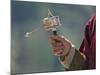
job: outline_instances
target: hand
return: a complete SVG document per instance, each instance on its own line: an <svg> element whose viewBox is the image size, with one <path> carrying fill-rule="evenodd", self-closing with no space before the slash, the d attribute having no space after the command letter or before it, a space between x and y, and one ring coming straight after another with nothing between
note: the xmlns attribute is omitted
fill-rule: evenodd
<svg viewBox="0 0 100 75"><path fill-rule="evenodd" d="M68 40L61 36L53 35L50 37L51 46L53 50L53 54L56 56L64 56L69 54L71 48L71 44Z"/></svg>

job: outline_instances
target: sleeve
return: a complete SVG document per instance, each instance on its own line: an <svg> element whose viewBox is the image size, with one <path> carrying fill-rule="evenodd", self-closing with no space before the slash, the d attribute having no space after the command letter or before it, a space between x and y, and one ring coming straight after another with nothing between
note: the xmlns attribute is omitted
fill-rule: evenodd
<svg viewBox="0 0 100 75"><path fill-rule="evenodd" d="M65 56L59 57L60 62L64 67L66 70L80 70L85 69L86 66L85 63L86 58L84 54L83 54L77 50L76 50L74 46L72 46L71 50L68 56Z"/></svg>
<svg viewBox="0 0 100 75"><path fill-rule="evenodd" d="M66 68L69 69L70 64L72 60L75 53L75 50L73 45L68 56L60 56L59 59L60 63Z"/></svg>
<svg viewBox="0 0 100 75"><path fill-rule="evenodd" d="M73 59L70 64L69 69L72 70L82 70L86 69L87 65L85 64L86 58L86 56L82 53L79 51L75 49L75 53L73 57Z"/></svg>

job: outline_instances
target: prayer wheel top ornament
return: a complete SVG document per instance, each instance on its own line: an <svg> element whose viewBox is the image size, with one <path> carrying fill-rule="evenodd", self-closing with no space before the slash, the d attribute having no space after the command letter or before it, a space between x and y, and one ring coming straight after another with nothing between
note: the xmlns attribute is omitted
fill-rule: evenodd
<svg viewBox="0 0 100 75"><path fill-rule="evenodd" d="M61 25L60 21L59 16L53 16L53 15L48 8L48 17L44 18L43 21L43 27L48 31L53 31L53 34L56 35L57 35L57 29L60 25L61 27Z"/></svg>

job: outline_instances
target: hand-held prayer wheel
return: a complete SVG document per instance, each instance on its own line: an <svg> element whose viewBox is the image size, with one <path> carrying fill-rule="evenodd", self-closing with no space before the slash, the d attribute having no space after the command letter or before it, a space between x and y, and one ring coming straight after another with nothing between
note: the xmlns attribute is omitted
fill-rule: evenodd
<svg viewBox="0 0 100 75"><path fill-rule="evenodd" d="M53 16L53 15L48 8L48 17L47 17L42 20L42 24L44 28L48 31L52 31L53 33L53 35L57 35L57 29L60 25L61 27L61 25L60 21L59 16ZM38 27L38 28L31 31L32 32L27 32L25 35L25 37L30 37L31 36L33 32L37 31L40 27Z"/></svg>

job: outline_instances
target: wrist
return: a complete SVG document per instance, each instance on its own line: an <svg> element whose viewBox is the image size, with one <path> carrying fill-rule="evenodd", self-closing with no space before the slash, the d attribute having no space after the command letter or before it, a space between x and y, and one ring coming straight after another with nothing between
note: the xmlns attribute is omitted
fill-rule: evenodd
<svg viewBox="0 0 100 75"><path fill-rule="evenodd" d="M66 55L64 56L60 56L59 61L60 59L61 64L66 68L69 68L71 62L72 62L75 52L75 46L73 45L71 45L71 48L69 53L66 57Z"/></svg>

